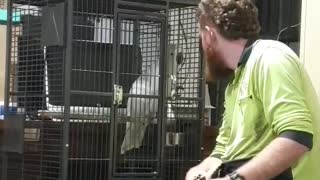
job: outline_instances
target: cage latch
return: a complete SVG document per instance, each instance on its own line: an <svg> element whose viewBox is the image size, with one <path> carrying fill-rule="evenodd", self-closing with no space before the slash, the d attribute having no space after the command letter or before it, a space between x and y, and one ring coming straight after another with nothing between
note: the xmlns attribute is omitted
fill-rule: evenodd
<svg viewBox="0 0 320 180"><path fill-rule="evenodd" d="M116 106L121 105L123 100L123 87L119 85L116 85L115 83L114 88L114 97L113 104Z"/></svg>
<svg viewBox="0 0 320 180"><path fill-rule="evenodd" d="M184 89L182 86L178 85L177 81L177 77L175 75L171 75L170 77L172 82L172 88L170 96L171 96L171 100L174 101L175 101L177 97L181 97L181 93L185 90Z"/></svg>

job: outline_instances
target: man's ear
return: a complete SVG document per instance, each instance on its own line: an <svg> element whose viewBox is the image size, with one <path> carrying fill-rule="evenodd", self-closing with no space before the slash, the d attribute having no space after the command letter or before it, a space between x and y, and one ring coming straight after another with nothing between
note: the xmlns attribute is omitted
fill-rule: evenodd
<svg viewBox="0 0 320 180"><path fill-rule="evenodd" d="M202 45L203 43L204 48L213 48L211 47L216 40L216 35L214 29L214 27L210 19L205 15L201 15L199 18L199 28L201 33L201 38L203 42Z"/></svg>
<svg viewBox="0 0 320 180"><path fill-rule="evenodd" d="M212 27L208 25L206 25L202 28L201 33L202 31L201 35L201 38L203 42L204 48L211 49L213 45L216 40L216 36Z"/></svg>

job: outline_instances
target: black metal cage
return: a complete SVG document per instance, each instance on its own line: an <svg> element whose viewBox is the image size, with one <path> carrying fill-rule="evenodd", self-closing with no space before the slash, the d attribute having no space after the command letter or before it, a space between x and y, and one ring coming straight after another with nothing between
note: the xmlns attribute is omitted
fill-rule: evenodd
<svg viewBox="0 0 320 180"><path fill-rule="evenodd" d="M204 66L201 56L195 14L197 1L185 0L71 0L10 0L8 4L8 14L7 71L5 105L5 128L4 142L1 149L1 180L79 180L134 179L166 179L171 180L184 179L186 171L202 159L202 130L205 97Z"/></svg>

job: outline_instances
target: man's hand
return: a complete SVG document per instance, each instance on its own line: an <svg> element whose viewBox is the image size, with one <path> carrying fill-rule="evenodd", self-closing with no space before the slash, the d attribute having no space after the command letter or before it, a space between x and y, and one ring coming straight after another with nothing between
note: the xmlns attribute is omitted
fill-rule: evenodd
<svg viewBox="0 0 320 180"><path fill-rule="evenodd" d="M206 180L212 179L211 178L212 174L221 166L222 162L220 159L213 157L208 157L197 166L194 167L190 169L186 175L185 180L195 180L197 176L198 177L205 177Z"/></svg>
<svg viewBox="0 0 320 180"><path fill-rule="evenodd" d="M196 165L196 167L191 168L186 175L186 176L185 180L197 180L197 177L202 177L206 179L210 178L208 177L207 176L207 172L203 170L199 169Z"/></svg>

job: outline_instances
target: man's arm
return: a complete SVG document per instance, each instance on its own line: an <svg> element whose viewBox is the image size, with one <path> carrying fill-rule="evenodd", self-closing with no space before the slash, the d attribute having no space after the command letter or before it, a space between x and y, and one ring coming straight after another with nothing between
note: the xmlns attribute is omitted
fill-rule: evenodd
<svg viewBox="0 0 320 180"><path fill-rule="evenodd" d="M255 68L255 75L256 92L263 105L265 116L276 138L254 158L236 171L247 180L268 180L277 176L295 164L307 152L312 148L313 129L312 122L312 118L306 103L305 95L303 89L303 78L302 80L300 65L295 61L295 57L284 52L278 49L270 48L264 52L264 54L258 62Z"/></svg>
<svg viewBox="0 0 320 180"><path fill-rule="evenodd" d="M230 134L230 126L225 117L225 113L224 111L223 117L222 124L220 128L219 129L219 133L216 139L216 142L215 147L211 154L210 153L210 157L214 157L219 159L224 155L225 151L225 147L228 141Z"/></svg>
<svg viewBox="0 0 320 180"><path fill-rule="evenodd" d="M299 159L309 150L306 146L300 144L295 141L285 138L277 138L261 152L253 159L249 162L243 166L238 169L237 171L240 175L244 176L246 180L269 180L276 176L280 174L295 163Z"/></svg>
<svg viewBox="0 0 320 180"><path fill-rule="evenodd" d="M216 139L216 144L214 149L210 155L209 157L208 157L199 164L196 166L190 169L186 175L186 180L193 180L194 176L198 176L200 174L206 177L206 179L210 179L215 170L219 167L222 163L221 157L224 155L225 151L225 147L230 135L230 126L227 124L230 124L226 121L225 117L225 113L224 113L221 127L219 129L219 134L217 138Z"/></svg>

